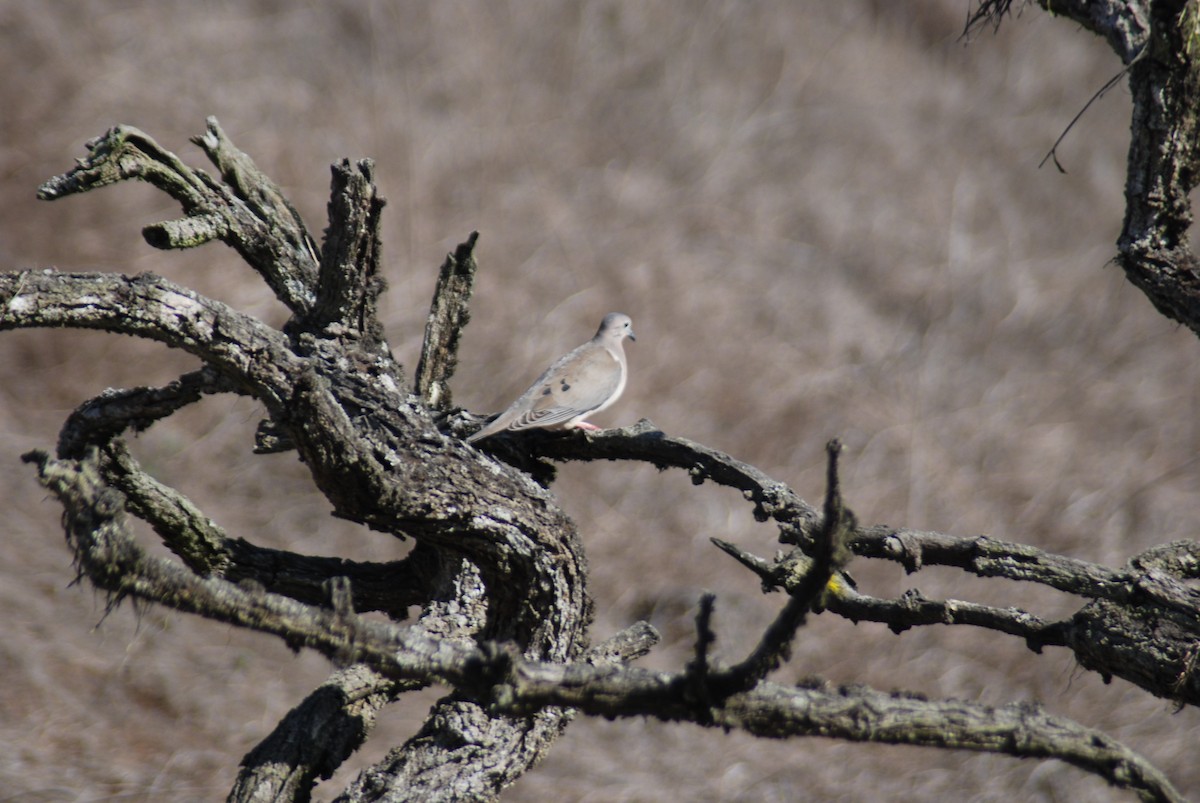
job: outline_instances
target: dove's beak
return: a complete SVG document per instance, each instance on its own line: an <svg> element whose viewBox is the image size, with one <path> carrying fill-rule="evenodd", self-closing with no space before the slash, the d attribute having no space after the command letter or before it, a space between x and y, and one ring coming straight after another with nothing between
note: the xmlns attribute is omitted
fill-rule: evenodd
<svg viewBox="0 0 1200 803"><path fill-rule="evenodd" d="M629 340L637 342L636 341L637 339L632 330L628 332L627 336Z"/></svg>

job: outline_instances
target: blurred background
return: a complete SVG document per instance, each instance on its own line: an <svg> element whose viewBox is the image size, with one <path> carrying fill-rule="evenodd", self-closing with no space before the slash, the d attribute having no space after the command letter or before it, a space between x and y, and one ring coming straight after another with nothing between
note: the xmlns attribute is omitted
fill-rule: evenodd
<svg viewBox="0 0 1200 803"><path fill-rule="evenodd" d="M204 158L189 142L211 114L284 190L320 236L332 161L372 157L384 196L385 320L395 356L413 368L438 264L472 229L480 230L478 288L454 386L455 401L480 414L503 408L554 357L590 336L604 312L627 311L637 330L626 396L595 422L622 426L642 418L753 463L815 502L823 494L823 443L843 438L844 495L861 520L1012 540L1114 567L1151 545L1194 536L1198 522L1197 338L1160 317L1110 262L1121 219L1130 98L1123 85L1092 106L1058 151L1067 174L1037 164L1072 118L1121 65L1099 38L1034 9L963 42L968 0L656 3L610 2L96 2L61 4L8 0L0 5L0 269L154 271L279 325L284 310L231 250L214 244L190 253L158 253L140 239L141 226L179 214L167 196L133 183L46 205L34 193L113 123L135 124L195 166ZM78 403L108 387L164 383L197 363L156 345L97 333L35 331L0 334L0 506L4 511L0 592L0 787L8 801L223 800L241 757L330 672L326 661L265 638L156 608L105 610L105 600L74 578L58 515L19 454L53 446L61 422ZM507 800L1128 800L1062 763L808 739L770 742L683 725L579 719ZM643 617L665 636L645 665L679 669L688 658L699 594L716 591L719 655L736 660L783 602L708 543L716 535L770 558L778 545L737 494L634 464L565 465L556 491L579 524L589 553L598 640ZM1200 718L1117 680L1107 686L1058 649L1037 657L1016 640L966 628L919 628L901 635L823 615L802 632L781 682L810 676L998 704L1026 699L1113 735L1150 759L1186 794L1200 794L1194 735ZM387 561L405 545L334 519L293 455L252 457L250 439L260 411L247 400L213 398L138 437L134 450L158 477L181 488L232 535L303 552ZM865 592L954 597L1068 617L1082 602L1037 588L932 569L914 575L860 561L851 568ZM322 801L416 728L437 690L385 710L375 738L315 796Z"/></svg>

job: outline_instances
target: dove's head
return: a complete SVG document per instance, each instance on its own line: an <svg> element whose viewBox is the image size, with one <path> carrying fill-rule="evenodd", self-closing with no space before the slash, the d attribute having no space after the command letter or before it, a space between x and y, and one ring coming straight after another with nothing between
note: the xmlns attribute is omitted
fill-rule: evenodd
<svg viewBox="0 0 1200 803"><path fill-rule="evenodd" d="M604 317L594 339L601 340L611 340L618 343L626 337L633 341L637 341L632 329L632 322L629 316L621 313L612 312Z"/></svg>

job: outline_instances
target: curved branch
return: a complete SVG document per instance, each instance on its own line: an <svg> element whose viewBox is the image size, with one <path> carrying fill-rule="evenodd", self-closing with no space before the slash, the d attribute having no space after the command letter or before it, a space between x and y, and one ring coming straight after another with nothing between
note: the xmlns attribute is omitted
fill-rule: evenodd
<svg viewBox="0 0 1200 803"><path fill-rule="evenodd" d="M97 587L108 592L116 602L128 596L281 637L293 648L310 647L338 663L363 662L390 679L446 683L467 694L484 697L518 653L478 647L449 628L452 618L464 615L462 593L483 594L478 571L464 561L462 587L445 596L447 616L435 618L434 624L447 634L435 637L421 627L404 630L359 618L350 605L350 590L344 578L337 578L328 586L331 607L314 608L274 594L253 583L235 584L216 577L203 578L170 561L146 555L124 529L122 494L106 487L100 477L94 453L83 461L57 461L42 453L31 453L24 458L37 464L41 481L61 500L65 510L64 521L80 567ZM432 799L423 792L471 789L473 797L491 797L522 774L569 721L569 712L553 707L530 716L502 717L469 700L449 698L442 701L419 734L362 777L370 778L369 789L392 799L399 789L417 799ZM345 706L309 713L333 728L328 718L342 719ZM610 646L608 652L634 654L633 641ZM533 655L550 651L544 643L527 650ZM579 619L559 624L560 630L579 626ZM482 754L490 756L486 762L466 761ZM579 643L577 639L562 646L564 652Z"/></svg>
<svg viewBox="0 0 1200 803"><path fill-rule="evenodd" d="M683 438L670 437L645 419L630 427L597 432L547 433L535 431L519 436L532 453L562 461L631 460L649 463L660 469L672 467L686 470L697 484L707 480L739 490L752 505L756 520L775 519L780 528L780 542L799 545L806 554L812 554L823 516L784 483L724 453ZM856 526L847 534L846 545L856 556L900 562L910 574L928 565L954 566L982 577L995 577L1042 584L1083 597L1129 600L1129 575L1089 562L1054 554L1023 544L1002 541L986 536L963 537L882 525Z"/></svg>
<svg viewBox="0 0 1200 803"><path fill-rule="evenodd" d="M784 483L724 453L684 438L670 437L645 419L630 427L597 432L547 433L535 431L518 436L533 454L563 461L632 460L649 463L660 469L675 468L686 470L697 485L706 480L739 490L753 506L753 514L760 522L772 517L780 527L780 542L798 545L810 555L823 518L818 511ZM911 573L929 564L957 567L981 576L1035 582L1085 597L1128 599L1128 578L1112 569L1071 558L1052 554L1026 545L1001 541L986 536L964 537L878 525L852 528L845 545L856 555L899 562Z"/></svg>
<svg viewBox="0 0 1200 803"><path fill-rule="evenodd" d="M1106 39L1126 67L1133 104L1125 187L1126 213L1117 245L1117 259L1129 280L1142 291L1161 314L1184 325L1200 336L1200 262L1187 236L1193 218L1189 194L1200 178L1200 67L1196 45L1200 27L1194 3L1135 0L1038 0L1039 6L1057 16L1066 17ZM1011 8L1011 0L980 0L968 23L968 30L986 20L996 25Z"/></svg>
<svg viewBox="0 0 1200 803"><path fill-rule="evenodd" d="M1129 64L1141 54L1150 36L1150 15L1143 0L1038 0L1039 6L1055 15L1071 19L1086 29L1106 39L1125 64ZM967 36L985 24L997 30L1004 16L1010 15L1013 0L978 0L976 8L969 16L963 35Z"/></svg>
<svg viewBox="0 0 1200 803"><path fill-rule="evenodd" d="M604 663L550 663L523 659L517 650L473 645L360 620L346 604L345 587L331 586L332 608L315 610L254 588L240 587L220 580L202 579L164 560L145 556L123 529L120 500L100 482L93 464L51 460L45 455L31 455L45 483L64 503L68 531L80 563L99 586L118 596L130 595L198 613L201 604L218 607L228 622L280 636L294 647L307 646L338 660L363 662L385 677L452 683L463 694L491 701L486 709L466 698L444 700L421 734L378 766L360 776L343 797L348 800L394 799L402 788L406 796L436 799L455 792L433 785L441 777L427 760L446 751L415 749L437 738L449 718L473 737L450 750L461 759L477 757L480 744L521 734L527 738L561 728L569 715L565 706L604 716L643 716L699 722L775 738L809 735L998 752L1021 757L1057 758L1099 775L1115 785L1136 790L1146 800L1182 800L1158 770L1109 737L1024 703L995 708L959 701L934 701L858 688L831 691L759 682L751 689L724 696L713 695L698 710L691 677ZM476 767L454 791L490 798L522 765ZM332 708L338 718L353 701L342 696ZM366 693L388 693L373 680Z"/></svg>
<svg viewBox="0 0 1200 803"><path fill-rule="evenodd" d="M56 454L61 458L81 459L90 447L102 447L126 431L141 432L156 422L201 399L203 395L236 391L236 386L211 368L205 367L200 370L188 373L160 388L141 387L129 389L108 389L77 407L68 417L60 431Z"/></svg>
<svg viewBox="0 0 1200 803"><path fill-rule="evenodd" d="M0 330L39 327L94 329L148 338L188 352L204 360L238 388L276 407L282 407L289 394L293 375L300 369L282 334L251 317L157 275L147 273L131 277L115 274L93 273L64 273L49 271L0 273L0 307L6 311L0 322Z"/></svg>
<svg viewBox="0 0 1200 803"><path fill-rule="evenodd" d="M180 611L281 637L292 648L310 647L337 662L367 661L393 679L438 680L471 688L483 681L470 649L453 640L433 638L415 630L362 619L349 606L349 592L342 577L326 588L331 607L314 607L268 592L255 582L233 583L219 577L203 577L169 560L148 555L136 543L125 526L123 495L102 482L94 451L82 461L53 460L44 452L32 451L22 458L38 467L39 479L64 506L64 524L78 564L95 586L109 594L117 602L128 597L161 604ZM342 597L345 605L335 604Z"/></svg>
<svg viewBox="0 0 1200 803"><path fill-rule="evenodd" d="M248 580L261 584L265 589L311 604L322 604L328 597L326 585L333 577L345 577L352 582L354 608L359 611L382 611L396 620L406 619L409 606L419 605L430 597L426 578L435 575L436 553L420 549L399 561L384 563L363 563L336 558L306 556L260 547L241 539L232 539L181 492L164 485L143 471L119 436L131 429L136 432L198 400L205 394L231 390L232 386L207 367L158 388L110 389L79 406L68 418L60 433L58 457L82 459L91 447L98 448L103 457L100 466L106 482L124 493L128 510L151 525L166 546L199 575L223 577L236 582Z"/></svg>
<svg viewBox="0 0 1200 803"><path fill-rule="evenodd" d="M201 170L191 168L136 127L119 125L86 145L89 153L72 171L46 181L38 190L40 200L55 200L130 179L145 180L180 202L187 218L148 226L142 232L148 244L161 249L194 247L218 238L232 247L261 275L284 304L297 313L303 313L313 304L317 269L314 245L296 211L283 197L277 186L258 170L249 157L232 146L214 118L209 117L207 134L194 140L220 169L227 184L218 183Z"/></svg>
<svg viewBox="0 0 1200 803"><path fill-rule="evenodd" d="M646 418L631 427L594 432L574 430L565 434L534 430L504 437L521 440L534 455L563 461L584 460L634 460L648 463L660 469L677 468L687 471L694 484L699 485L706 480L739 490L753 506L752 511L756 521L775 519L781 531L780 540L786 543L811 543L820 519L819 512L784 483L773 479L755 467L737 460L727 454L687 439L668 436Z"/></svg>
<svg viewBox="0 0 1200 803"><path fill-rule="evenodd" d="M127 510L150 524L166 546L199 575L223 578L236 583L250 581L269 591L312 605L322 605L328 600L328 582L342 576L351 583L353 609L360 612L380 611L396 621L407 619L409 607L425 603L430 597L429 578L436 574L437 553L420 546L401 560L383 563L361 562L341 558L305 555L259 546L240 538L231 538L179 491L162 484L143 471L121 442L115 442L103 450L102 470L106 481L125 495Z"/></svg>

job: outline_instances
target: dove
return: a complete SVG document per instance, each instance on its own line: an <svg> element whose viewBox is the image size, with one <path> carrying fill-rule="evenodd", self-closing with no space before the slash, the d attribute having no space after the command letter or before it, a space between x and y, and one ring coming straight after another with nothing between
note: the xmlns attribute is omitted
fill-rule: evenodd
<svg viewBox="0 0 1200 803"><path fill-rule="evenodd" d="M520 430L534 428L575 428L596 430L600 428L583 420L589 415L604 410L618 400L626 385L627 364L623 346L624 337L636 341L629 316L614 312L605 316L593 338L557 360L510 406L490 423L466 439L471 443L507 430Z"/></svg>

